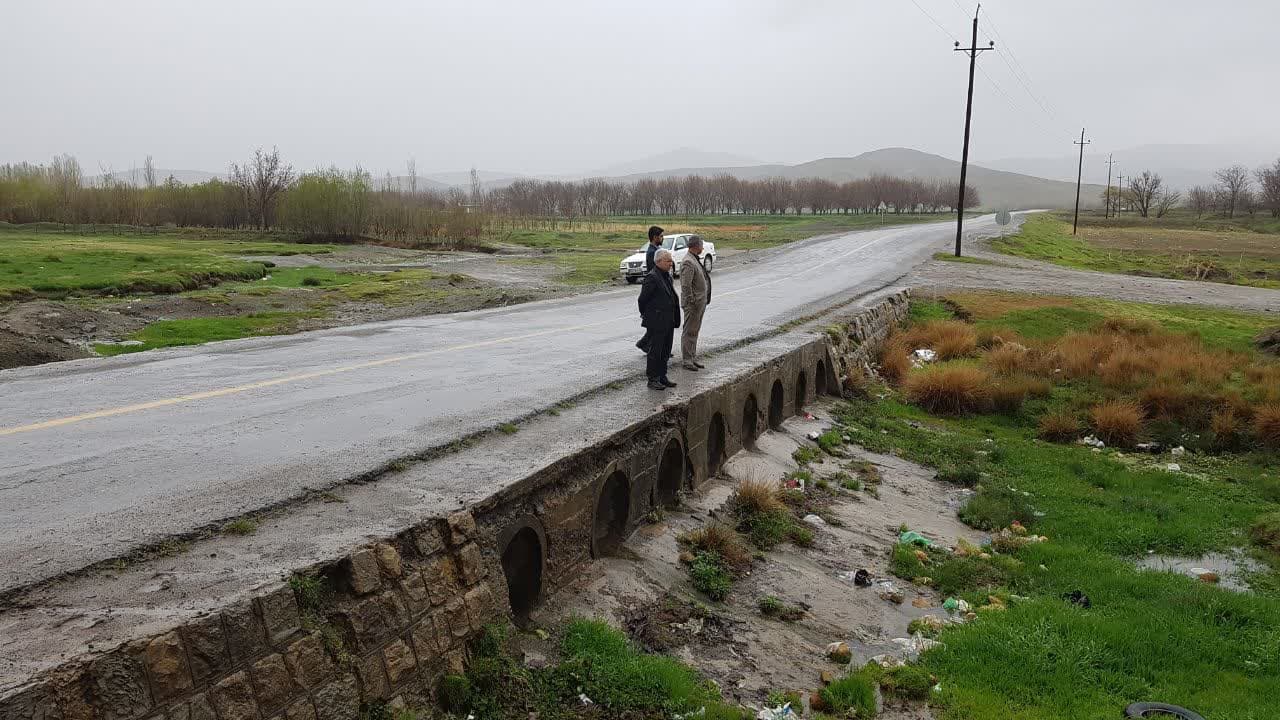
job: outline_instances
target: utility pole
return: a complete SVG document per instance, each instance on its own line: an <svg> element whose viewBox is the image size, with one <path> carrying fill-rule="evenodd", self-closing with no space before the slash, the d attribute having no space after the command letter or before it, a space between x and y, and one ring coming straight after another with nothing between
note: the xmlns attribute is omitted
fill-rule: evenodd
<svg viewBox="0 0 1280 720"><path fill-rule="evenodd" d="M1085 141L1085 131L1082 127L1081 137L1080 141L1073 141L1073 144L1080 145L1080 156L1078 170L1077 191L1075 205L1075 210L1073 224L1073 235L1075 235L1078 225L1079 204L1080 198L1082 176L1083 156L1084 147L1092 142L1090 141Z"/></svg>
<svg viewBox="0 0 1280 720"><path fill-rule="evenodd" d="M1108 175L1107 188L1105 196L1104 209L1105 218L1110 218L1110 211L1112 199L1111 192L1112 167L1115 161L1113 159L1113 154L1109 154L1109 158L1107 162L1108 168Z"/></svg>
<svg viewBox="0 0 1280 720"><path fill-rule="evenodd" d="M970 48L961 48L959 41L955 42L955 51L968 53L970 59L969 78L965 122L964 140L957 212L957 228L954 253L956 257L961 257L961 248L967 172L967 164L969 152L972 106L976 60L980 52L994 48L994 41L990 41L989 46L982 48L977 47L979 3L974 15L972 29L972 39Z"/></svg>
<svg viewBox="0 0 1280 720"><path fill-rule="evenodd" d="M1119 218L1121 214L1123 194L1123 174L1118 174L1116 205L1116 217Z"/></svg>

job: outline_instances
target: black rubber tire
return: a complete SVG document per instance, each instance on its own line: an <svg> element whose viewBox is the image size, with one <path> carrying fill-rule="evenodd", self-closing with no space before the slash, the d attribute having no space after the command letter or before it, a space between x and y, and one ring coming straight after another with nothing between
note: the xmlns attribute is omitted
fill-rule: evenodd
<svg viewBox="0 0 1280 720"><path fill-rule="evenodd" d="M713 268L714 264L714 256L708 255L704 261L704 267L706 272L710 274Z"/></svg>
<svg viewBox="0 0 1280 720"><path fill-rule="evenodd" d="M629 284L635 284L638 282L638 278L633 276L628 276L625 281Z"/></svg>
<svg viewBox="0 0 1280 720"><path fill-rule="evenodd" d="M1183 720L1205 720L1201 715L1181 707L1157 702L1137 702L1129 705L1125 708L1124 717L1129 718L1162 718L1171 717Z"/></svg>

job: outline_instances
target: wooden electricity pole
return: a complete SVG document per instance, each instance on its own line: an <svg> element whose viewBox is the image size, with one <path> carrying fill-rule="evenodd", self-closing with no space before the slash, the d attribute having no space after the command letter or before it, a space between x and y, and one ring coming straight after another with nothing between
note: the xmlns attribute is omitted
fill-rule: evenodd
<svg viewBox="0 0 1280 720"><path fill-rule="evenodd" d="M974 79L976 67L976 60L980 52L994 48L994 41L990 41L989 46L981 48L977 47L979 3L973 19L971 47L961 49L959 41L955 42L955 51L968 53L970 60L969 77L965 121L964 139L957 211L957 226L954 255L960 258L962 249L962 234L965 205L965 197L973 99Z"/></svg>
<svg viewBox="0 0 1280 720"><path fill-rule="evenodd" d="M1080 154L1078 170L1077 191L1076 195L1074 219L1073 222L1073 235L1075 235L1078 225L1079 206L1082 176L1083 156L1084 147L1092 142L1090 141L1085 141L1085 131L1082 127L1081 137L1080 141L1073 141L1073 143L1080 146Z"/></svg>
<svg viewBox="0 0 1280 720"><path fill-rule="evenodd" d="M1107 188L1104 200L1104 209L1105 217L1109 219L1112 199L1111 192L1112 167L1114 164L1113 155L1109 153L1109 158L1107 162L1108 168L1108 175Z"/></svg>

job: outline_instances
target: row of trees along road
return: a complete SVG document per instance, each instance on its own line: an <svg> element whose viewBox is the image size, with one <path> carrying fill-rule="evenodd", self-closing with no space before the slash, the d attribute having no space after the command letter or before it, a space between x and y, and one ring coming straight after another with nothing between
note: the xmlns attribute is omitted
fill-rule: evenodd
<svg viewBox="0 0 1280 720"><path fill-rule="evenodd" d="M1232 219L1239 211L1251 215L1260 210L1268 212L1274 217L1280 217L1280 158L1273 165L1262 167L1251 174L1247 168L1239 164L1221 169L1215 173L1216 183L1211 186L1196 186L1187 191L1184 204L1183 193L1166 186L1160 174L1145 170L1134 177L1122 188L1110 188L1101 196L1113 212L1119 212L1122 207L1128 207L1148 218L1154 211L1156 218L1162 218L1173 208L1183 204L1195 213L1198 219L1210 211Z"/></svg>
<svg viewBox="0 0 1280 720"><path fill-rule="evenodd" d="M465 240L482 235L492 221L511 217L582 218L628 215L903 213L951 211L959 190L955 182L907 179L882 175L841 183L816 178L743 180L728 175L643 179L636 182L518 180L505 187L485 191L477 182L469 193L455 187L444 191L418 190L412 160L407 183L388 176L377 183L363 170L324 169L298 174L275 150L258 150L245 164L232 164L227 178L187 185L172 178L159 179L150 155L144 164L140 183L105 173L90 184L73 156L57 156L49 165L22 164L0 165L0 221L15 223L115 224L149 226L280 229L300 232L313 237L352 238L367 236L402 242ZM981 202L973 187L966 190L966 207L975 207Z"/></svg>

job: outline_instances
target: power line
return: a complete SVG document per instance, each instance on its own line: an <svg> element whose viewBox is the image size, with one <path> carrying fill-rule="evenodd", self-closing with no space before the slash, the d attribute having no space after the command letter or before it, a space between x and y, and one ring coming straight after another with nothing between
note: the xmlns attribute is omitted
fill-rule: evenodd
<svg viewBox="0 0 1280 720"><path fill-rule="evenodd" d="M911 0L912 4L934 24L940 30L955 42L959 42L958 38L943 26L940 22L915 0Z"/></svg>
<svg viewBox="0 0 1280 720"><path fill-rule="evenodd" d="M1011 72L1019 82L1023 84L1024 88L1049 116L1056 116L1056 112L1052 108L1052 104L1047 101L1041 102L1038 95L1030 88L1034 83L1029 73L1018 59L1016 55L990 18L988 13L988 24L996 38L1000 43L1005 52L1001 53L1002 59L1006 53L1010 59L1004 61L1010 68ZM1060 122L1060 118L1054 118ZM1012 59L1012 64L1008 61Z"/></svg>

